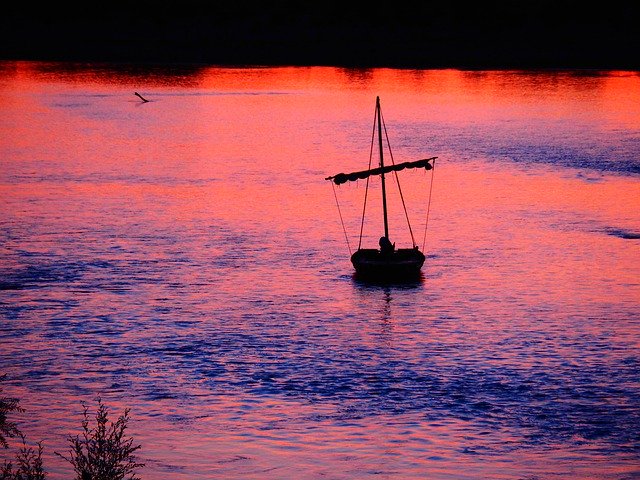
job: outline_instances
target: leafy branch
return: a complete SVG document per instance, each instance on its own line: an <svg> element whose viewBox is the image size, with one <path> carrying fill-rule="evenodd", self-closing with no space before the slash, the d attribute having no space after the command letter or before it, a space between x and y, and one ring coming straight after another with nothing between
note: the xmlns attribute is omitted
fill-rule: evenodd
<svg viewBox="0 0 640 480"><path fill-rule="evenodd" d="M20 431L15 423L8 420L8 414L14 412L24 412L24 409L19 406L19 400L14 398L6 397L0 397L0 446L6 449L9 447L6 439L22 435ZM6 379L6 374L0 376L0 382ZM0 387L0 393L2 393L2 389Z"/></svg>
<svg viewBox="0 0 640 480"><path fill-rule="evenodd" d="M88 408L84 405L82 428L82 434L68 437L70 448L68 456L55 452L55 454L73 465L77 480L141 480L136 475L136 469L143 467L144 463L138 463L134 454L142 445L133 445L133 438L126 438L125 434L129 418L130 409L126 409L115 423L108 420L108 409L98 397L98 407L95 417L95 427L90 427Z"/></svg>

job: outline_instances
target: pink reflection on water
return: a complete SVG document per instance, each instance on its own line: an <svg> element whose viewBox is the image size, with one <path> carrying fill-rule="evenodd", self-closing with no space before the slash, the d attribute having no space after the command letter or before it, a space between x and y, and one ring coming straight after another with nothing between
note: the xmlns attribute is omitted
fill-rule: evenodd
<svg viewBox="0 0 640 480"><path fill-rule="evenodd" d="M16 62L0 82L2 118L0 190L4 239L0 247L4 268L21 272L26 266L46 269L50 279L3 295L3 305L19 306L9 321L3 320L3 365L13 378L8 392L20 398L28 413L20 417L31 439L44 439L52 478L64 478L69 468L52 454L81 423L81 405L100 393L115 413L132 406L132 433L142 445L145 478L296 478L357 477L362 476L488 478L565 474L573 478L633 474L635 467L627 455L595 440L528 446L517 426L478 414L465 419L454 410L456 395L472 396L496 375L508 386L532 383L537 390L552 386L535 382L540 371L570 384L572 368L602 368L614 375L626 357L637 356L639 326L630 315L640 303L637 241L616 233L640 233L640 188L635 176L507 160L462 134L478 130L493 141L527 146L552 140L579 151L592 133L631 136L640 127L638 75L622 72L584 76L560 72L361 71L326 68L204 68L174 75L59 70ZM380 95L396 162L438 155L426 247L425 281L413 290L368 289L350 281L351 267L327 175L367 167L375 95ZM401 183L418 243L422 243L430 177L423 172L407 172ZM364 183L337 188L352 248L357 243ZM393 400L381 394L369 402L364 376L382 376L408 398L395 415L381 408ZM364 241L375 245L381 231L379 185L373 182ZM394 207L390 219L395 242L408 245L403 211ZM433 382L420 390L403 371L414 371ZM627 400L604 392L599 400L613 408ZM478 403L510 403L490 390ZM350 398L339 389L347 381L359 386ZM426 388L453 385L431 398ZM132 91L141 91L151 102L141 105ZM501 415L532 407L526 400ZM438 402L454 404L450 412Z"/></svg>

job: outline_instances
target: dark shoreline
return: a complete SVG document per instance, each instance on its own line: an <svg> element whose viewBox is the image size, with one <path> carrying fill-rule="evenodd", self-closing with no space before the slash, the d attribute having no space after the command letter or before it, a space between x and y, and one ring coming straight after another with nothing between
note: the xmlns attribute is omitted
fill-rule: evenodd
<svg viewBox="0 0 640 480"><path fill-rule="evenodd" d="M146 0L129 4L117 1L95 7L75 5L47 4L29 9L27 5L8 5L0 18L0 59L53 61L187 63L226 65L310 66L418 68L505 69L539 68L564 69L640 70L640 35L636 34L639 7L630 2L609 1L606 5L589 6L567 1L534 0L526 3L512 1L474 4L452 1L444 3L424 2L417 6L391 5L379 10L350 7L338 3L308 4L292 2L272 2L266 5L224 4L186 0L179 3Z"/></svg>

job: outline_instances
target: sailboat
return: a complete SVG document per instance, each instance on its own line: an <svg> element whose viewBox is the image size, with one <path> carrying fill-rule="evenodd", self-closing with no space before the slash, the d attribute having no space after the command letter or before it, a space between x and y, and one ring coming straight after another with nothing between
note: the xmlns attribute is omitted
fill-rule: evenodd
<svg viewBox="0 0 640 480"><path fill-rule="evenodd" d="M337 186L350 181L367 180L367 189L365 196L362 220L363 225L370 177L379 175L381 188L384 233L379 242L379 248L362 248L362 226L360 233L360 242L357 250L351 254L350 260L358 277L392 281L401 280L412 280L420 277L422 267L425 261L425 255L416 244L410 224L409 229L413 244L411 248L396 248L394 243L390 242L385 174L394 173L404 207L404 200L397 173L402 170L419 168L430 170L434 169L436 157L428 158L395 164L390 153L391 164L385 165L383 149L383 127L388 146L390 142L386 136L386 128L381 111L379 95L376 100L374 120L374 135L372 135L372 153L376 129L378 142L379 158L379 167L371 168L371 158L367 170L358 171L349 173L340 173L325 178ZM336 195L336 202L340 208ZM405 215L407 210L405 205Z"/></svg>

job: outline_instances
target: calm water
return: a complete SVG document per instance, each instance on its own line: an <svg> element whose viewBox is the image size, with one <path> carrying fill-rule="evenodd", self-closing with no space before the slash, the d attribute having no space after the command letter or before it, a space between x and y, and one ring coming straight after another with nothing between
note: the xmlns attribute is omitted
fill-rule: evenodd
<svg viewBox="0 0 640 480"><path fill-rule="evenodd" d="M43 441L45 466L52 480L71 478L71 467L53 453L67 451L66 435L79 433L83 404L93 407L99 395L114 416L131 407L130 433L140 445L143 479L455 479L640 478L640 74L631 72L501 72L349 70L326 68L139 68L93 65L0 63L0 369L8 374L3 394L19 398L26 413L14 416L30 442ZM367 285L353 278L348 254L357 246L365 182L346 184L335 189L347 232L345 239L333 190L325 176L367 168L376 95L380 96L395 162L438 156L435 172L402 171L401 181L415 238L428 254L421 281L406 285ZM370 192L362 246L375 246L382 229L375 182ZM390 230L397 247L410 244L403 211L390 210ZM425 231L431 179L434 187ZM399 198L390 188L390 204Z"/></svg>

